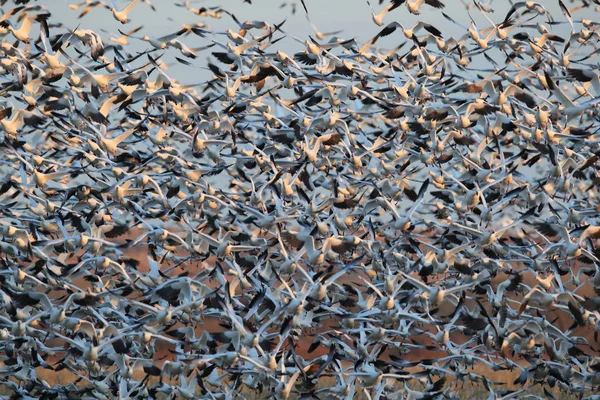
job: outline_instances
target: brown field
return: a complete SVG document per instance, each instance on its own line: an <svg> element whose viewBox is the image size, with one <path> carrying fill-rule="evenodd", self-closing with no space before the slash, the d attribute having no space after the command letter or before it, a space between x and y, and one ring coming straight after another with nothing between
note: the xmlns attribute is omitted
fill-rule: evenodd
<svg viewBox="0 0 600 400"><path fill-rule="evenodd" d="M328 348L320 347L308 354L308 348L317 334L338 327L338 320L328 320L313 328L303 331L294 352L309 362L327 354ZM519 375L519 370L492 371L484 366L476 365L466 371L483 376L489 380L502 384L493 386L494 390L519 390L523 387L512 384ZM453 381L449 379L447 383L460 398L471 399L488 398L489 393L481 383ZM65 386L78 381L78 377L66 370L50 371L41 367L36 370L38 377L51 385L60 385ZM407 353L388 352L381 355L387 360L391 355L413 362L436 358L447 354L441 351L411 350ZM571 317L564 311L551 308L542 312L548 320L555 320L554 324L564 331L573 323ZM585 346L581 348L587 355L597 357L599 345L594 340L594 331L590 327L576 328L571 335L584 337L597 348ZM215 333L225 331L217 318L207 318L195 327L197 338L205 331ZM149 269L146 259L145 246L140 246L135 249L128 249L124 254L140 261L138 270L143 273ZM414 379L403 383L388 379L388 383L392 390L402 390L405 384L415 391L423 387L423 382ZM159 367L165 362L176 358L171 351L171 346L164 345L155 355L160 361L155 362ZM558 399L580 398L581 394L561 392L558 388L544 388ZM254 393L245 388L239 395L250 399L267 398L267 394ZM335 379L324 375L317 384L317 388L325 388L334 383ZM526 393L547 397L541 385L532 385ZM356 275L344 275L340 282L350 284L362 284ZM432 345L431 339L425 335L412 337L416 342L426 345ZM456 343L464 343L468 338L454 331L451 336L451 340ZM593 296L593 289L588 283L577 294L584 296ZM536 283L532 274L525 272L524 283L532 288ZM444 316L452 312L452 305L446 302L440 308L439 313ZM196 268L186 268L185 272L192 276L202 271L202 266L198 264ZM84 289L91 285L81 278L73 282ZM528 364L521 356L515 356L513 362L522 365ZM51 292L48 297L55 298L65 295L64 292ZM184 272L184 268L178 268L170 274L175 275ZM507 276L499 275L495 280L496 284ZM130 233L127 238L133 238L140 232ZM471 308L475 301L467 301L466 306ZM143 373L138 371L137 379L143 378ZM356 398L368 398L358 392ZM158 381L158 377L150 380L150 384ZM214 261L209 258L206 262L210 264ZM133 297L140 295L134 291ZM165 376L165 382L170 381ZM238 294L242 294L239 287ZM70 262L76 261L73 257ZM226 277L231 280L233 276Z"/></svg>

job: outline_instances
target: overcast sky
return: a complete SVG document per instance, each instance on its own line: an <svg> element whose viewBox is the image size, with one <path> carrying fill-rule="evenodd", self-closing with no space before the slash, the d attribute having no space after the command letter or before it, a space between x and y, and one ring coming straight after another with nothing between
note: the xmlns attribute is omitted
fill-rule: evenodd
<svg viewBox="0 0 600 400"><path fill-rule="evenodd" d="M378 27L372 22L370 8L365 0L306 0L311 19L321 31L344 30L345 36L371 37L378 31ZM239 20L265 20L274 23L287 19L285 28L295 35L307 34L312 31L298 0L295 15L291 15L289 3L278 0L253 0L253 4L249 5L241 0L232 0L208 1L200 0L187 2L191 8L212 7L219 6L235 14ZM183 1L152 0L157 12L153 12L147 4L139 3L130 14L131 22L124 27L129 28L142 24L148 29L156 31L157 35L175 30L183 23L205 22L217 29L233 27L232 19L224 14L221 21L194 15L181 6ZM396 20L407 25L411 25L420 19L439 26L440 30L448 23L437 10L423 4L421 14L417 16L410 14L404 6L398 8L387 15L384 21L387 23ZM95 9L82 19L82 25L110 30L122 29L123 25L113 19L107 9ZM73 0L56 0L45 4L53 13L58 12L66 17L65 21L77 24L77 11L70 10L68 6ZM469 21L462 0L446 0L447 7L443 10L467 26ZM510 7L510 1L506 0L491 1L491 6L497 11L490 15L494 21L501 21ZM558 6L558 0L540 1L557 20L564 20ZM573 18L591 18L589 9L574 12ZM388 4L388 0L382 5L378 5L378 0L372 0L372 5L378 12ZM124 7L130 0L114 0L117 5ZM482 21L477 10L471 10L472 17ZM283 9L280 4L287 4Z"/></svg>
<svg viewBox="0 0 600 400"><path fill-rule="evenodd" d="M108 9L98 8L91 11L81 19L76 18L81 10L73 10L68 7L74 0L59 0L42 3L52 11L54 21L60 21L70 28L80 27L94 30L102 34L106 43L111 32L126 31L142 25L141 35L160 36L177 31L183 24L204 23L217 32L228 28L235 29L236 25L230 16L223 13L220 19L201 17L190 12L182 5L182 1L152 0L157 12L152 11L148 4L138 3L130 14L131 23L123 25L114 19ZM356 38L361 44L381 30L372 20L370 7L365 0L306 0L312 22L321 32L343 31L337 35L345 39ZM290 2L283 8L281 0L253 0L253 4L249 5L239 0L203 1L188 1L188 7L195 8L220 6L234 14L240 21L253 20L265 20L271 23L287 22L281 28L287 33L303 40L314 33L298 0L295 15L291 14ZM462 36L466 30L446 20L439 11L423 4L421 15L411 15L403 5L387 15L383 22L398 21L410 28L418 20L428 21L442 31L445 38ZM207 73L175 64L169 74L183 82L190 83L199 77L206 79ZM445 11L463 25L470 25L470 19L461 0L447 0ZM495 12L489 16L493 21L502 21L510 7L509 0L491 2ZM301 45L289 36L277 44L277 48L292 54L301 49ZM202 38L190 35L182 39L191 49L209 44L212 38ZM557 21L566 21L558 6L558 0L542 2ZM406 39L398 32L380 42L383 47L395 47ZM476 21L480 30L490 26L478 10L472 9L470 13ZM573 13L574 20L584 17L594 19L599 15L589 9ZM200 65L204 64L215 48L199 53L196 63ZM132 39L131 48L138 51L148 47ZM567 35L569 26L565 24L554 28L557 32ZM121 9L128 4L129 0L114 0ZM379 12L388 2L380 6L377 0L373 0L372 5ZM173 60L172 55L179 55L176 49L171 49L166 60ZM226 36L218 36L219 41L226 43Z"/></svg>

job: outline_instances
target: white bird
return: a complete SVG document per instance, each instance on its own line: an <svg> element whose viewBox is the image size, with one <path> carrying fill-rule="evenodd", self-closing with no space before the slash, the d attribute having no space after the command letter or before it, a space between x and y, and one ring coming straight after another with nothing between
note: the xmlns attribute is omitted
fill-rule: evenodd
<svg viewBox="0 0 600 400"><path fill-rule="evenodd" d="M109 0L111 4L111 11L115 19L123 24L130 22L128 18L128 14L130 13L133 8L140 0L131 0L127 6L125 6L121 11L117 10L113 0Z"/></svg>

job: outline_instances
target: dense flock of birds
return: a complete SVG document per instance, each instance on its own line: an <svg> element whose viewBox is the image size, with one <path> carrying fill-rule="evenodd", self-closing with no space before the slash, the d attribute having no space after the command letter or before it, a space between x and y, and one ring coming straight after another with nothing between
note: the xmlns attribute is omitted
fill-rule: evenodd
<svg viewBox="0 0 600 400"><path fill-rule="evenodd" d="M163 37L142 36L135 17L138 8L154 6L145 0L118 5L99 0L70 4L82 17L80 27L67 27L40 2L1 3L0 154L0 378L4 396L17 399L200 398L206 399L267 398L459 399L466 385L478 386L488 399L551 398L565 392L593 399L600 380L600 253L597 242L600 237L600 93L598 0L558 1L558 13L547 12L548 2L518 1L500 16L494 2L422 0L370 3L379 33L363 44L341 32L321 33L316 28L303 40L286 33L286 21L241 21L228 9L181 3L195 23L177 26ZM428 8L461 34L453 36L422 20L410 28L399 22ZM115 18L125 29L109 33L85 29L85 15L92 11L103 18ZM201 69L210 80L185 86L169 75L167 60L195 74ZM318 6L304 2L286 5L299 18L310 17ZM211 30L210 21L219 18L231 20L232 30ZM378 48L387 35L400 45L391 49ZM276 48L281 40L299 49L288 54ZM48 377L69 373L70 381L59 384ZM497 378L513 372L510 383Z"/></svg>

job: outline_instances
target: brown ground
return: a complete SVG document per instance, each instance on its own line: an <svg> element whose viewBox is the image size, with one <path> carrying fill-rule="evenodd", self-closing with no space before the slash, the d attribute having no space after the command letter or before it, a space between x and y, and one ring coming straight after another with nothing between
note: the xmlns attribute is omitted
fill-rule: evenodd
<svg viewBox="0 0 600 400"><path fill-rule="evenodd" d="M303 330L295 352L306 360L314 359L327 354L328 350L324 347L320 347L310 354L306 352L316 335L337 326L337 320L322 321L322 325L309 330ZM518 371L508 371L492 372L481 366L477 366L472 371L486 376L493 381L506 383L508 388L511 384L518 375ZM573 323L572 318L565 312L553 308L544 313L548 320L557 320L553 323L565 332ZM594 348L584 347L580 348L587 354L598 356L598 352L593 349L600 347L594 340L593 329L589 327L578 327L569 335L585 337ZM38 375L49 382L65 383L74 381L75 377L67 371L53 373L42 368L38 368ZM412 350L405 355L391 353L408 361L419 361L445 355L447 353L424 350ZM206 318L202 324L198 324L196 330L196 337L200 336L204 330L214 333L226 330L219 325L220 321L215 318ZM146 259L146 250L143 246L138 248L126 250L125 255L136 259L140 261L139 271L143 273L148 271L148 265ZM173 360L175 356L171 353L168 345L164 345L155 357L162 360L156 363L159 365L167 360ZM343 275L340 283L355 284L362 284L355 274ZM452 311L452 306L447 302L440 307L439 315L449 315ZM579 291L578 295L589 296L594 295L592 287L588 284ZM450 339L457 343L462 343L468 339L459 333L453 332ZM524 283L532 287L537 283L531 274L524 273ZM422 335L414 337L417 342L428 345L432 344L428 336ZM185 272L192 276L199 272L203 268L198 265L197 269L186 268ZM82 279L77 279L76 284L84 288L90 284ZM480 397L475 393L483 392L471 384L469 390L474 390L474 397ZM64 296L64 292L54 292L49 294L50 297ZM170 274L175 275L185 271L180 268ZM518 355L514 361L526 364ZM496 284L507 276L498 276ZM137 235L129 233L128 238L133 238ZM383 354L384 358L389 358L390 354ZM467 306L472 309L472 304L468 302ZM211 264L212 259L208 259L206 263ZM132 296L139 296L139 293L135 292Z"/></svg>

